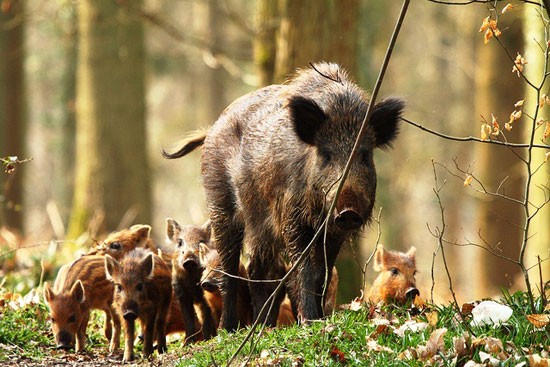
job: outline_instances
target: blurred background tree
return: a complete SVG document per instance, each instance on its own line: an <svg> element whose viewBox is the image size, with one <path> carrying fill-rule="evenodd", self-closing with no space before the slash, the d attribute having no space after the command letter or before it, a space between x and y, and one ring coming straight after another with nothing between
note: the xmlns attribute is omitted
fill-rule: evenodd
<svg viewBox="0 0 550 367"><path fill-rule="evenodd" d="M95 1L81 1L78 6L78 19L79 49L77 69L77 91L76 108L77 114L76 169L73 204L68 238L76 238L87 229L91 220L95 219L96 230L111 231L128 226L136 221L147 223L151 221L150 177L145 126L146 111L145 104L145 53L143 23L141 19L136 18L130 7L141 7L141 2L133 1L129 4L107 0Z"/></svg>
<svg viewBox="0 0 550 367"><path fill-rule="evenodd" d="M2 2L0 12L0 59L0 157L16 156L23 160L27 151L25 147L26 120L26 97L24 79L24 65L26 49L24 43L25 21L25 1L14 0ZM16 169L13 173L0 175L0 226L5 226L22 234L24 228L23 195L23 181L24 169Z"/></svg>
<svg viewBox="0 0 550 367"><path fill-rule="evenodd" d="M20 178L23 170L16 170L17 176L2 176L1 226L24 230L20 243L32 244L52 239L77 238L76 245L62 244L63 254L57 261L70 260L106 232L135 223L151 223L156 242L163 243L166 216L175 218L181 223L201 223L207 219L200 176L200 151L174 162L161 159L160 148L170 149L191 130L209 127L229 102L258 87L285 80L296 68L308 67L308 63L323 60L341 63L367 92L373 86L400 3L381 0L305 1L277 0L96 0L26 0L24 10L18 0L0 0L0 143L1 155L33 156L20 183L10 184L23 189L17 198L5 188L5 180ZM491 13L486 4L454 7L418 1L412 3L383 85L382 96L397 95L407 99L405 116L426 126L456 136L479 135L481 114L490 121L492 112L503 126L518 99L532 99L523 83L512 73L510 60L493 40L486 46L478 29L483 19ZM376 152L378 190L375 212L383 207L381 242L388 248L406 251L413 244L418 250L418 286L424 297L430 290L432 254L438 242L427 230L439 224L439 210L432 191L434 182L431 158L453 169L455 157L462 168L470 165L493 191L506 176L506 193L521 198L524 178L517 170L517 158L506 149L445 141L404 124L392 151ZM450 241L479 243L478 230L489 243L498 245L506 255L518 252L521 208L478 194L442 171L441 178L448 181L443 192ZM450 268L461 301L499 294L500 286L519 285L514 265L497 261L478 247L450 247ZM518 6L501 17L502 41L512 55L524 52L529 62L526 73L539 72L542 53L533 39L544 40L544 30L537 18L537 7L514 2ZM340 303L359 294L361 273L351 254L344 252L338 264L342 277ZM529 259L548 257L550 209L537 218ZM371 225L357 240L358 255L363 259L372 252L377 230ZM435 261L436 300L447 299L449 295L440 260ZM25 259L42 255L43 245L18 256L21 269L37 265ZM521 120L506 137L514 141L525 139ZM545 165L536 177L538 186L548 185L548 169ZM544 190L535 189L533 201L544 200Z"/></svg>

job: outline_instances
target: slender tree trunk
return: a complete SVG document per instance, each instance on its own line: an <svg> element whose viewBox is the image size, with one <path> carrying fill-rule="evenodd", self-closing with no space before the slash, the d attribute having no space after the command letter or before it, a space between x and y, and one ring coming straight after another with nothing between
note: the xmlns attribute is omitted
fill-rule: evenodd
<svg viewBox="0 0 550 367"><path fill-rule="evenodd" d="M473 118L475 130L479 131L481 125L480 114L491 124L491 114L498 118L501 127L507 122L516 102L523 98L523 81L511 72L512 64L505 55L504 51L495 40L490 40L489 44L478 41L478 56L476 72L476 106ZM483 244L484 240L496 252L517 259L522 236L521 228L524 223L522 206L491 195L480 195L477 226L483 239L476 238L475 242ZM522 164L511 151L505 148L479 143L476 147L476 169L474 173L478 176L489 190L496 191L502 181L507 178L500 190L508 196L523 200L522 186L524 181ZM518 271L516 266L485 251L479 250L479 261L477 265L481 276L478 285L478 294L498 294L501 287L508 287ZM508 48L514 52L522 49L521 19L510 14L510 23L498 25L506 28L506 32L502 37ZM523 124L527 121L523 119L514 123L514 128L509 132L505 130L507 141L519 141L522 137Z"/></svg>
<svg viewBox="0 0 550 367"><path fill-rule="evenodd" d="M138 222L149 223L151 207L149 167L147 157L145 122L144 38L142 22L125 6L141 6L141 1L134 1L130 4L108 0L84 0L79 3L78 14L79 47L77 77L77 130L75 191L69 233L69 237L76 237L85 229L94 214L104 215L103 230L115 230L124 217L129 222Z"/></svg>
<svg viewBox="0 0 550 367"><path fill-rule="evenodd" d="M544 70L544 53L538 44L545 44L545 30L543 21L540 14L541 9L533 6L525 6L523 18L525 50L524 57L529 63L524 70L526 75L536 86L541 82ZM546 205L537 215L531 223L529 234L530 239L525 260L528 267L537 263L537 254L542 260L550 257L550 206ZM550 177L549 163L545 163L545 152L534 150L531 168L533 172L542 165L534 177L531 186L530 201L536 205L540 205L549 197ZM525 99L524 110L533 115L537 98L535 91L529 85L524 86ZM541 263L542 268L543 280L547 281L550 277L550 261L545 261ZM546 104L539 111L538 118L550 119L550 107ZM531 273L532 283L539 287L539 273L536 266ZM543 140L545 126L541 126L536 133L534 142ZM530 140L530 126L525 126L523 140L527 142ZM544 86L542 93L548 94L548 85Z"/></svg>
<svg viewBox="0 0 550 367"><path fill-rule="evenodd" d="M359 10L359 0L308 0L302 1L282 0L280 4L280 10L281 21L277 39L275 70L275 82L281 82L297 69L309 67L308 62L330 61L338 63L348 71L352 76L356 74L357 58L357 22ZM357 296L361 287L361 281L360 270L356 264L349 246L345 246L342 250L336 264L339 274L340 283L338 291L338 302L347 302Z"/></svg>
<svg viewBox="0 0 550 367"><path fill-rule="evenodd" d="M272 85L274 81L276 50L276 34L279 26L277 1L273 0L258 0L256 3L256 27L258 32L254 40L254 61L256 65L259 78L260 86Z"/></svg>
<svg viewBox="0 0 550 367"><path fill-rule="evenodd" d="M0 96L0 157L11 156L17 156L21 159L25 158L24 138L26 129L25 107L24 68L24 0L3 1L0 13L0 56ZM0 171L0 226L6 226L19 232L23 232L23 178L24 166L18 166L14 173L7 175Z"/></svg>

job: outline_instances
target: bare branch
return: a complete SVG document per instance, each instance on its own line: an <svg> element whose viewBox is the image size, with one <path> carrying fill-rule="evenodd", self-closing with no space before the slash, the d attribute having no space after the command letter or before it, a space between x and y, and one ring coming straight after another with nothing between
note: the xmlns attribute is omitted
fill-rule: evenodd
<svg viewBox="0 0 550 367"><path fill-rule="evenodd" d="M401 120L424 131L436 136L449 140L463 142L467 142L469 141L487 144L491 144L504 146L514 148L530 148L530 144L510 143L494 140L483 140L479 138L471 136L465 137L458 137L444 134L434 130L427 128L422 125L402 117L401 116ZM534 144L533 143L532 147L550 150L550 145Z"/></svg>

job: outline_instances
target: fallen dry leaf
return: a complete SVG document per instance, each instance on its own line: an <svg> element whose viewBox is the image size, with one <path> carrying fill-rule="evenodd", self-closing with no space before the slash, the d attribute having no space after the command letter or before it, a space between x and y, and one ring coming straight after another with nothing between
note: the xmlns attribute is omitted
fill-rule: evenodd
<svg viewBox="0 0 550 367"><path fill-rule="evenodd" d="M469 315L476 305L476 303L474 302L467 302L469 303L464 303L461 308L461 313L464 315Z"/></svg>
<svg viewBox="0 0 550 367"><path fill-rule="evenodd" d="M482 351L479 352L480 361L486 365L486 366L495 367L499 366L500 364L500 360L496 358L495 358L489 354Z"/></svg>
<svg viewBox="0 0 550 367"><path fill-rule="evenodd" d="M333 345L330 352L330 356L335 360L341 362L339 363L344 363L346 362L346 358L344 353L337 348L337 347Z"/></svg>
<svg viewBox="0 0 550 367"><path fill-rule="evenodd" d="M408 331L414 333L420 332L424 330L429 326L428 323L422 322L417 322L412 320L408 320L402 325L398 328L393 331L395 334L401 337L404 337L405 331Z"/></svg>
<svg viewBox="0 0 550 367"><path fill-rule="evenodd" d="M368 340L366 344L369 350L372 351L379 352L383 352L394 353L394 352L391 348L378 344L376 340L370 339L372 340Z"/></svg>
<svg viewBox="0 0 550 367"><path fill-rule="evenodd" d="M538 328L542 328L548 326L550 323L550 315L546 314L533 314L529 315L526 315L527 320L536 327Z"/></svg>
<svg viewBox="0 0 550 367"><path fill-rule="evenodd" d="M548 367L550 363L550 359L544 358L543 358L538 354L533 354L531 355L527 355L527 359L529 360L529 367Z"/></svg>
<svg viewBox="0 0 550 367"><path fill-rule="evenodd" d="M430 351L434 354L438 352L439 351L443 352L444 350L444 342L443 338L447 331L447 328L441 328L433 331L426 345Z"/></svg>
<svg viewBox="0 0 550 367"><path fill-rule="evenodd" d="M438 313L435 311L431 311L433 312L429 313L426 315L429 325L435 328L437 326L438 318Z"/></svg>
<svg viewBox="0 0 550 367"><path fill-rule="evenodd" d="M454 352L459 359L468 354L469 352L466 344L466 340L464 336L459 336L461 337L453 337L453 346Z"/></svg>

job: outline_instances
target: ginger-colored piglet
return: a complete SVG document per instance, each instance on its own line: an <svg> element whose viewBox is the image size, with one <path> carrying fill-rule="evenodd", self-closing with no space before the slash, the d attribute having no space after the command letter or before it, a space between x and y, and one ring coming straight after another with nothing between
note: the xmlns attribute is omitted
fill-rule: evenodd
<svg viewBox="0 0 550 367"><path fill-rule="evenodd" d="M53 334L58 348L68 350L76 343L76 352L83 352L86 336L86 331L91 309L98 309L105 311L106 319L104 330L105 337L110 341L110 351L115 352L120 342L120 319L114 311L113 304L113 285L106 277L103 256L84 256L60 268L53 289L46 283L44 287L44 298L50 309L50 316Z"/></svg>
<svg viewBox="0 0 550 367"><path fill-rule="evenodd" d="M411 247L407 253L386 250L382 245L379 245L375 257L374 269L380 273L373 284L369 294L369 300L376 303L382 301L390 303L403 304L419 295L419 292L415 285L416 263L415 255L416 251L416 247Z"/></svg>
<svg viewBox="0 0 550 367"><path fill-rule="evenodd" d="M145 357L149 356L153 351L153 339L156 339L158 353L166 352L165 325L172 294L170 266L158 256L149 251L139 248L130 252L119 262L107 254L104 259L104 266L106 270L107 278L113 282L115 288L114 295L115 308L119 315L124 318L125 344L123 361L129 361L134 359L133 347L135 334L135 320L140 319L144 336L143 351Z"/></svg>

